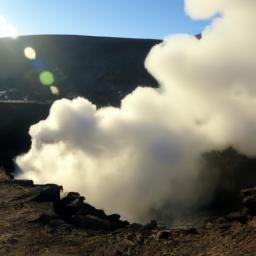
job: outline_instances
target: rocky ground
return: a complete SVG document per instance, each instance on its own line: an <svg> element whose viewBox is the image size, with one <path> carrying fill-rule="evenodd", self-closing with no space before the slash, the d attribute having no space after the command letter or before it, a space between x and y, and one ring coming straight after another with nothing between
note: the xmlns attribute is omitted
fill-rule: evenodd
<svg viewBox="0 0 256 256"><path fill-rule="evenodd" d="M175 255L180 256L231 255L252 256L256 255L256 189L242 190L242 196L244 208L241 212L237 212L207 221L202 228L176 229L168 229L158 228L154 221L147 225L131 224L120 220L120 215L106 215L103 210L98 210L84 202L84 198L77 193L70 193L63 198L60 198L61 187L53 184L43 185L34 185L32 181L24 180L16 180L9 176L5 171L1 169L0 174L0 255L84 255L149 255Z"/></svg>

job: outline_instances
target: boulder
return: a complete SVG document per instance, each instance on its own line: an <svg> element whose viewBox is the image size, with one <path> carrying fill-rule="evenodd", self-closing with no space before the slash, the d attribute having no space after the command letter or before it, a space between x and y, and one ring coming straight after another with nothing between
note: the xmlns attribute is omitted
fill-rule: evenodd
<svg viewBox="0 0 256 256"><path fill-rule="evenodd" d="M169 239L170 238L172 234L171 231L167 230L162 230L158 232L157 232L155 237L156 237L157 240L162 239Z"/></svg>
<svg viewBox="0 0 256 256"><path fill-rule="evenodd" d="M114 222L119 221L121 217L119 214L112 214L106 217L110 220L108 221Z"/></svg>
<svg viewBox="0 0 256 256"><path fill-rule="evenodd" d="M157 221L155 220L151 220L149 223L143 226L143 229L148 230L152 230L157 228L158 226Z"/></svg>
<svg viewBox="0 0 256 256"><path fill-rule="evenodd" d="M89 204L83 201L86 199L78 193L70 192L56 204L56 210L60 216L62 216L65 220L74 225L81 228L91 229L98 230L112 230L124 227L130 223L120 220L120 215L116 214L106 215L104 211L100 209L97 209Z"/></svg>
<svg viewBox="0 0 256 256"><path fill-rule="evenodd" d="M242 224L243 224L247 223L248 219L248 217L245 213L244 215L244 212L232 212L226 216L225 219L230 222L238 222Z"/></svg>
<svg viewBox="0 0 256 256"><path fill-rule="evenodd" d="M33 200L39 202L58 202L60 199L60 193L62 189L62 187L54 184L49 184L45 185L37 185L37 193L38 193Z"/></svg>
<svg viewBox="0 0 256 256"><path fill-rule="evenodd" d="M242 196L242 201L243 205L249 214L253 216L256 216L256 187L252 187L254 188L243 189L241 192Z"/></svg>
<svg viewBox="0 0 256 256"><path fill-rule="evenodd" d="M6 181L14 179L13 178L13 176L6 171L3 167L0 167L0 181Z"/></svg>

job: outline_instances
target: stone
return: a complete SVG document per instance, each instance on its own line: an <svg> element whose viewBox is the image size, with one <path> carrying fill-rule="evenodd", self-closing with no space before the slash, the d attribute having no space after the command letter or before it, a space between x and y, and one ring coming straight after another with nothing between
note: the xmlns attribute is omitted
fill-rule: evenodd
<svg viewBox="0 0 256 256"><path fill-rule="evenodd" d="M245 224L248 220L248 216L242 212L233 212L229 214L224 218L228 221L233 222L239 222L243 224Z"/></svg>
<svg viewBox="0 0 256 256"><path fill-rule="evenodd" d="M9 174L3 167L0 167L0 181L5 180L9 180L13 179L13 175Z"/></svg>
<svg viewBox="0 0 256 256"><path fill-rule="evenodd" d="M160 230L162 231L158 231L156 234L156 240L163 239L169 239L172 235L171 231L167 230Z"/></svg>
<svg viewBox="0 0 256 256"><path fill-rule="evenodd" d="M149 223L143 226L143 229L148 230L152 230L157 228L158 227L157 222L156 220L151 220Z"/></svg>
<svg viewBox="0 0 256 256"><path fill-rule="evenodd" d="M35 201L42 202L58 202L60 199L60 193L62 189L62 187L54 184L49 184L45 185L38 185L38 194L34 199Z"/></svg>
<svg viewBox="0 0 256 256"><path fill-rule="evenodd" d="M107 217L110 221L115 222L115 221L119 221L121 217L119 214L112 214Z"/></svg>
<svg viewBox="0 0 256 256"><path fill-rule="evenodd" d="M249 215L256 216L256 187L253 188L243 189L241 192L242 197L242 201L243 205L247 211Z"/></svg>

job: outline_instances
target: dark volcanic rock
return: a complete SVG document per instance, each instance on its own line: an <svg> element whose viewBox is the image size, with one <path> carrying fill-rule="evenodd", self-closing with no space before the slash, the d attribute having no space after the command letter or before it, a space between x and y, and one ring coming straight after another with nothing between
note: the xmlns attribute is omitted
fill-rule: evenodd
<svg viewBox="0 0 256 256"><path fill-rule="evenodd" d="M214 211L215 210L217 214L225 214L242 206L241 201L241 189L255 186L256 182L256 157L248 157L242 154L233 148L230 147L222 151L213 151L203 154L202 161L202 168L199 179L201 186L201 191L209 191L209 189L213 189L211 201L207 201L204 208Z"/></svg>
<svg viewBox="0 0 256 256"><path fill-rule="evenodd" d="M116 214L106 215L104 211L97 209L90 205L84 202L85 198L74 192L70 192L56 204L56 209L59 214L70 223L78 227L90 229L109 230L113 230L117 228L122 228L129 224L128 222L120 220L120 215Z"/></svg>
<svg viewBox="0 0 256 256"><path fill-rule="evenodd" d="M156 239L158 240L159 239L166 239L170 238L172 234L171 231L167 230L163 230L159 231L156 235Z"/></svg>
<svg viewBox="0 0 256 256"><path fill-rule="evenodd" d="M0 114L1 118L0 129L0 166L5 167L9 171L14 169L13 159L17 156L28 151L31 143L31 139L28 132L31 125L32 125L47 117L51 104L49 103L45 104L32 102L0 102Z"/></svg>
<svg viewBox="0 0 256 256"><path fill-rule="evenodd" d="M233 212L229 214L224 218L228 221L234 222L235 221L239 222L243 224L247 223L248 219L248 217L244 212L244 211L240 212Z"/></svg>
<svg viewBox="0 0 256 256"><path fill-rule="evenodd" d="M31 204L37 204L44 205L44 203L48 203L52 206L49 208L50 212L50 215L48 211L40 213L34 220L45 223L49 223L52 218L56 219L57 217L69 222L74 225L78 226L80 228L85 228L95 230L106 230L104 229L113 230L128 225L128 222L119 220L120 216L116 214L107 216L103 210L99 210L88 204L84 203L84 197L82 197L77 193L72 192L60 200L60 194L62 187L54 184L38 185L34 185L32 181L26 180L15 180L4 170L0 170L0 184L1 188L0 193L2 203L8 205L19 204L19 205L28 203ZM6 196L3 194L9 191Z"/></svg>
<svg viewBox="0 0 256 256"><path fill-rule="evenodd" d="M241 192L242 196L242 201L244 206L250 215L256 216L256 187L253 188L245 189L244 188Z"/></svg>
<svg viewBox="0 0 256 256"><path fill-rule="evenodd" d="M13 179L14 177L3 168L0 168L0 181L8 181Z"/></svg>
<svg viewBox="0 0 256 256"><path fill-rule="evenodd" d="M87 214L81 214L77 213L79 214L74 214L71 218L70 223L78 227L87 229L100 230L111 230L117 227L110 222L110 221L105 218L102 218L95 216Z"/></svg>
<svg viewBox="0 0 256 256"><path fill-rule="evenodd" d="M37 185L38 190L38 194L34 199L35 201L40 202L52 202L56 203L59 202L60 198L60 192L62 189L62 187L54 184L48 184L46 185Z"/></svg>
<svg viewBox="0 0 256 256"><path fill-rule="evenodd" d="M158 225L156 220L151 220L148 224L144 225L144 227L142 228L150 230L155 229L157 229Z"/></svg>

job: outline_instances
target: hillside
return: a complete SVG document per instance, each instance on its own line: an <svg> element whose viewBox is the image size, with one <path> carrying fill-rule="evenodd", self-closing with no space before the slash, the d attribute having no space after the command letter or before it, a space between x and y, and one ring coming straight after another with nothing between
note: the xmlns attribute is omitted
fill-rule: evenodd
<svg viewBox="0 0 256 256"><path fill-rule="evenodd" d="M156 40L130 39L78 36L42 35L40 36L22 36L17 39L0 39L0 98L5 99L47 101L53 101L56 97L50 91L48 86L44 86L40 83L39 74L44 71L50 71L53 75L55 79L53 85L59 88L60 94L58 97L63 97L72 98L79 95L85 96L91 101L99 106L112 105L118 105L123 97L135 89L138 85L157 86L156 82L147 72L144 67L144 60L152 46L160 42ZM25 57L24 50L28 47L33 48L36 52L36 60L31 60Z"/></svg>

